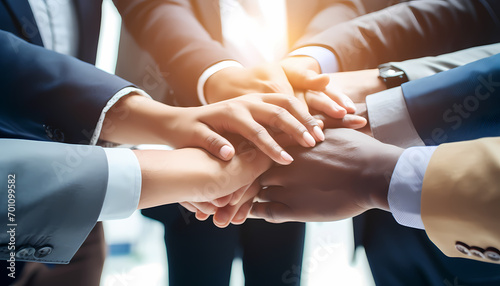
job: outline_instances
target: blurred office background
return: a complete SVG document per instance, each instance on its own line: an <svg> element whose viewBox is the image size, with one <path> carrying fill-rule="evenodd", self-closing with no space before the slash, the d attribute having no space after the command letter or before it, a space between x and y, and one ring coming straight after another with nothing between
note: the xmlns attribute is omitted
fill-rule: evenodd
<svg viewBox="0 0 500 286"><path fill-rule="evenodd" d="M126 220L109 221L104 223L108 250L108 256L101 281L101 286L166 286L168 279L166 270L168 265L163 237L164 233L163 224L147 218L137 212ZM363 248L354 253L352 223L350 219L337 222L323 223L308 223L306 229L306 238L303 265L299 268L290 264L289 273L284 273L284 278L293 281L298 271L302 272L302 286L342 285L365 286L374 285L366 257ZM103 16L97 61L97 66L105 71L118 74L138 84L157 99L163 99L166 87L155 65L147 60L147 54L137 54L139 49L121 27L121 18L110 0L105 0L103 6ZM235 259L233 263L230 286L244 286L244 280L241 260ZM135 59L143 65L130 67L130 61L124 61L130 54L134 54ZM134 75L127 73L131 68L144 70L143 76L134 79ZM194 215L189 215L186 211L186 223L195 219ZM142 146L142 148L166 148L162 146ZM209 280L206 285L211 285Z"/></svg>

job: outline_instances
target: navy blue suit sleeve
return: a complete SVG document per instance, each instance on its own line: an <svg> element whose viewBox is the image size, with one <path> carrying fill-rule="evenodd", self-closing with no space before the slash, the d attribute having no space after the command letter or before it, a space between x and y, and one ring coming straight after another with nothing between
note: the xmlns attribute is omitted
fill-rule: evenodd
<svg viewBox="0 0 500 286"><path fill-rule="evenodd" d="M437 145L442 143L469 140L486 137L500 136L500 54L499 54L436 75L409 82L401 86L411 119L419 135L426 145Z"/></svg>
<svg viewBox="0 0 500 286"><path fill-rule="evenodd" d="M95 128L101 113L110 98L121 89L132 84L120 78L102 71L91 65L69 56L63 55L26 42L10 33L0 30L0 67L1 71L0 84L2 102L0 106L0 137L50 141L54 140L59 142L88 144ZM56 136L47 136L52 132L57 132Z"/></svg>

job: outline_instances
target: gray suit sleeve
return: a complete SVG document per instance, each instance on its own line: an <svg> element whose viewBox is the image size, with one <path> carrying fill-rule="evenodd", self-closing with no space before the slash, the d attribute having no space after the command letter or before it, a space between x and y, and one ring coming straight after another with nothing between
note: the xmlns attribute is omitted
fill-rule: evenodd
<svg viewBox="0 0 500 286"><path fill-rule="evenodd" d="M106 192L108 176L108 165L104 150L100 147L80 145L73 145L12 139L0 139L0 259L5 260L46 262L51 263L68 263L82 244L97 221Z"/></svg>
<svg viewBox="0 0 500 286"><path fill-rule="evenodd" d="M329 49L336 55L341 71L351 71L374 68L383 63L444 54L476 46L497 43L500 38L500 2L496 0L483 0L479 1L461 0L421 0L401 3L357 18L353 20L336 25L304 41L297 44L296 49L305 46L321 46Z"/></svg>
<svg viewBox="0 0 500 286"><path fill-rule="evenodd" d="M500 53L500 43L487 45L467 49L456 52L433 57L427 57L399 62L391 62L390 64L404 71L408 77L409 80L414 80L433 75L437 73L458 67Z"/></svg>

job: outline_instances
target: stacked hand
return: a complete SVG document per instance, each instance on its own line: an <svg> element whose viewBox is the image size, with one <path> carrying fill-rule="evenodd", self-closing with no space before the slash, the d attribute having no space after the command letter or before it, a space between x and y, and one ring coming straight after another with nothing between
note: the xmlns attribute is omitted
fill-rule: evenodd
<svg viewBox="0 0 500 286"><path fill-rule="evenodd" d="M202 208L197 209L192 205L187 208L196 212L199 219L206 219L210 214L214 214L214 222L217 226L224 227L230 223L237 224L243 223L251 210L254 217L258 217L277 222L292 220L299 221L316 221L335 220L353 216L372 208L387 209L386 195L389 179L401 149L381 143L374 139L352 130L327 130L325 142L310 150L294 147L291 153L296 160L290 167L275 167L263 175L259 183L254 183L238 203L231 202L225 207L223 203L217 204L207 204ZM386 89L385 85L378 77L378 70L365 70L367 71L347 72L328 74L329 82L322 92L308 91L305 96L310 101L313 96L326 96L340 102L349 94L356 104L356 114L367 119L365 99L367 95ZM348 114L341 119L321 117L326 128L346 127L356 129L361 128L366 124L357 117ZM289 60L283 65L290 65L285 70L295 84L307 83L306 77L313 78L318 75L312 67L301 75L298 67L294 75L291 65L294 61ZM372 135L369 125L360 130L366 134ZM268 186L261 191L261 184ZM373 158L378 154L378 160Z"/></svg>
<svg viewBox="0 0 500 286"><path fill-rule="evenodd" d="M292 146L289 150L296 160L289 166L275 166L263 174L236 205L229 205L211 210L205 209L210 214L214 214L214 223L220 227L226 227L229 223L238 224L243 223L247 217L262 218L270 222L303 221L333 221L355 216L369 209L376 208L388 210L387 193L389 182L397 161L404 149L382 143L373 138L355 130L339 128L326 130L326 140L312 149L306 149ZM205 220L208 215L190 207L190 211L197 211L197 217Z"/></svg>
<svg viewBox="0 0 500 286"><path fill-rule="evenodd" d="M355 216L369 209L376 208L388 210L387 193L391 176L399 157L403 151L401 148L382 143L360 132L349 129L331 129L326 131L326 140L311 150L293 148L289 151L297 158L293 165L285 167L274 167L261 177L260 182L264 187L257 196L260 201L253 205L252 214L272 222L297 221L333 221Z"/></svg>
<svg viewBox="0 0 500 286"><path fill-rule="evenodd" d="M352 102L343 90L354 92L356 87L354 77L361 75L357 73L342 73L327 75L318 75L318 67L306 57L292 57L281 62L282 69L268 65L259 67L249 70L241 68L226 69L227 75L224 71L215 74L210 83L214 84L217 80L225 78L232 79L231 74L246 75L250 78L259 78L251 84L233 94L221 92L217 94L225 94L230 97L242 93L253 91L252 88L259 87L260 91L275 92L279 91L289 93L292 88L310 90L303 96L297 97L306 101L309 108L321 111L327 116L321 117L325 125L331 128L345 127L357 129L366 125L366 121L359 117L345 113L357 111ZM254 201L261 189L260 183L254 182L253 184L245 186L232 195L209 202L196 203L192 202L185 202L181 204L189 210L195 212L198 219L205 220L212 214L214 215L214 223L223 228L230 223L237 224L243 223L249 214ZM364 98L363 92L374 91L373 84L379 84L379 80L376 76L374 81L360 86L358 96ZM238 80L229 85L224 85L225 91L238 90ZM214 94L209 87L207 97L209 101L217 101L209 95ZM361 114L366 113L366 108L361 104L357 110ZM254 209L258 211L260 206L268 206L256 204ZM345 83L341 86L339 79L346 79ZM304 165L295 161L292 166ZM318 146L311 153L322 149ZM316 170L308 165L307 170ZM240 81L242 87L246 81ZM270 194L275 188L269 188ZM372 76L371 72L363 75ZM262 190L262 194L267 193Z"/></svg>
<svg viewBox="0 0 500 286"><path fill-rule="evenodd" d="M297 144L303 147L312 147L325 139L322 129L325 124L330 127L360 128L367 124L364 118L349 114L355 111L352 101L344 94L333 89L329 75L318 75L314 64L304 69L305 58L295 57L283 61L281 66L267 65L250 69L228 68L213 75L207 83L209 101L221 100L211 98L213 83L225 72L232 72L228 79L242 77L218 86L217 94L227 97L239 96L203 107L183 108L171 107L138 95L131 95L119 101L107 114L101 138L113 142L134 144L145 143L167 144L176 148L187 148L173 151L136 151L143 173L143 189L140 208L180 201L188 209L197 213L198 219L205 219L214 213L214 222L221 227L231 223L242 223L248 215L256 197L266 196L256 179L271 166L269 158L282 165L289 165L294 158L282 148ZM229 133L240 134L245 140L238 140L238 146L247 145L246 149L241 151L221 134ZM326 116L319 120L310 115L308 108L322 112ZM293 88L316 90L308 93L294 93ZM255 90L285 93L257 93L238 96ZM255 210L267 206L256 204ZM209 153L223 160L214 160ZM252 160L243 160L250 153ZM197 147L207 150L191 149L187 147Z"/></svg>
<svg viewBox="0 0 500 286"><path fill-rule="evenodd" d="M204 91L205 97L208 103L212 103L252 93L279 93L293 96L296 91L317 91L313 94L307 94L298 98L309 108L325 114L333 118L341 119L348 113L355 113L355 108L351 99L344 94L334 93L328 92L327 86L329 85L330 77L319 73L319 66L315 60L309 57L292 57L284 60L279 64L275 63L267 63L252 68L232 67L226 68L212 75L206 82Z"/></svg>
<svg viewBox="0 0 500 286"><path fill-rule="evenodd" d="M142 172L142 189L139 209L177 202L189 201L201 208L206 203L226 196L231 200L232 194L243 194L248 187L265 171L272 165L272 160L249 144L243 141L238 145L238 152L229 162L216 159L207 152L197 148L186 148L170 151L145 150L139 151L134 151L139 161Z"/></svg>
<svg viewBox="0 0 500 286"><path fill-rule="evenodd" d="M267 155L280 164L289 164L293 160L271 136L267 128L281 131L290 136L301 145L305 147L315 146L316 142L325 139L320 124L295 97L279 94L253 94L202 107L185 108L171 107L138 95L133 95L121 100L116 105L107 115L101 138L112 142L134 144L150 143L155 144L166 144L176 148L195 147L202 148L223 160L230 160L236 152L233 145L220 134L228 132L238 134L246 138L257 146Z"/></svg>

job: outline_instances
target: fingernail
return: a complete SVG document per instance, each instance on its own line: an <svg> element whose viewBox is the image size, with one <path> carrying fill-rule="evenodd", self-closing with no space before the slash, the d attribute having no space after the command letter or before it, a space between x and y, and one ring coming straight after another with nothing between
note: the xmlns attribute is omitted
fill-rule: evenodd
<svg viewBox="0 0 500 286"><path fill-rule="evenodd" d="M317 138L321 141L324 141L325 140L325 136L323 132L319 126L315 126L313 129L313 132Z"/></svg>
<svg viewBox="0 0 500 286"><path fill-rule="evenodd" d="M222 204L220 204L218 199L214 200L210 201L210 202L214 207L224 207ZM215 208L214 209L213 211L215 212Z"/></svg>
<svg viewBox="0 0 500 286"><path fill-rule="evenodd" d="M239 221L237 222L244 220L246 216L246 214L244 213L238 213L233 219L233 221Z"/></svg>
<svg viewBox="0 0 500 286"><path fill-rule="evenodd" d="M214 220L215 223L216 221L218 225L221 226L225 224L226 224L229 219L229 215L225 212L224 211L220 211L215 215Z"/></svg>
<svg viewBox="0 0 500 286"><path fill-rule="evenodd" d="M357 116L353 115L349 115L345 117L345 122L349 127L350 128L356 129L364 127L367 123L367 120L364 118Z"/></svg>
<svg viewBox="0 0 500 286"><path fill-rule="evenodd" d="M316 142L315 140L310 133L306 131L306 132L303 133L303 138L308 145L312 147L315 146Z"/></svg>
<svg viewBox="0 0 500 286"><path fill-rule="evenodd" d="M223 146L222 146L220 150L220 154L223 159L229 159L229 157L232 152L232 148L230 146L226 145L225 145Z"/></svg>
<svg viewBox="0 0 500 286"><path fill-rule="evenodd" d="M294 161L294 160L290 154L289 154L285 151L281 151L281 154L280 152L282 159L283 159L288 162L290 162L290 163Z"/></svg>
<svg viewBox="0 0 500 286"><path fill-rule="evenodd" d="M340 110L338 105L334 104L331 104L331 107L333 111L339 111Z"/></svg>

